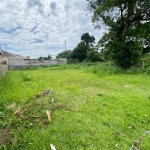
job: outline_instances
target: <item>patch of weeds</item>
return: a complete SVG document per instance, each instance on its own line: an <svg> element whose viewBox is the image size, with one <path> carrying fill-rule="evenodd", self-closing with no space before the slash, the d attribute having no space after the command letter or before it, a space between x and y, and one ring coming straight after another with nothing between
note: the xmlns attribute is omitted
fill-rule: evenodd
<svg viewBox="0 0 150 150"><path fill-rule="evenodd" d="M97 74L98 73L98 69L97 68L93 68L93 70L92 70L94 74Z"/></svg>
<svg viewBox="0 0 150 150"><path fill-rule="evenodd" d="M0 112L4 110L4 102L1 97L0 95Z"/></svg>
<svg viewBox="0 0 150 150"><path fill-rule="evenodd" d="M122 72L122 71L119 67L115 66L110 66L106 69L106 73L111 74L117 74Z"/></svg>
<svg viewBox="0 0 150 150"><path fill-rule="evenodd" d="M20 130L17 134L17 136L13 144L13 146L11 146L11 148L16 149L21 149L19 150L23 149L28 145L32 144L34 135L33 136L34 133L32 129L29 129L25 130Z"/></svg>
<svg viewBox="0 0 150 150"><path fill-rule="evenodd" d="M4 119L5 115L5 113L0 111L0 119Z"/></svg>
<svg viewBox="0 0 150 150"><path fill-rule="evenodd" d="M48 69L53 70L64 70L66 68L59 66L55 67L57 66L53 67L51 67Z"/></svg>
<svg viewBox="0 0 150 150"><path fill-rule="evenodd" d="M137 74L141 72L141 69L133 66L131 68L127 70L127 73L130 74Z"/></svg>
<svg viewBox="0 0 150 150"><path fill-rule="evenodd" d="M38 65L36 68L36 66L32 66L32 67L27 68L27 70L37 70L38 69Z"/></svg>
<svg viewBox="0 0 150 150"><path fill-rule="evenodd" d="M96 94L98 95L96 96L103 97L103 94L99 93L100 94Z"/></svg>
<svg viewBox="0 0 150 150"><path fill-rule="evenodd" d="M110 122L106 121L104 121L102 122L104 126L111 127L111 126Z"/></svg>
<svg viewBox="0 0 150 150"><path fill-rule="evenodd" d="M80 66L78 65L74 65L74 69L80 69Z"/></svg>
<svg viewBox="0 0 150 150"><path fill-rule="evenodd" d="M86 66L88 67L91 66L95 66L95 63L93 62L86 62Z"/></svg>
<svg viewBox="0 0 150 150"><path fill-rule="evenodd" d="M28 81L32 81L32 78L26 73L21 73L21 76L24 82L25 80L25 82Z"/></svg>

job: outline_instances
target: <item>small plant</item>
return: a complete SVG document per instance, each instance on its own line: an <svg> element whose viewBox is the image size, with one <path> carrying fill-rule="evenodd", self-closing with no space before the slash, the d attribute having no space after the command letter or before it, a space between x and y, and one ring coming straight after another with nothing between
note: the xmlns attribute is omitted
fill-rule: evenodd
<svg viewBox="0 0 150 150"><path fill-rule="evenodd" d="M96 74L97 74L98 70L97 68L93 68L93 73Z"/></svg>
<svg viewBox="0 0 150 150"><path fill-rule="evenodd" d="M0 95L0 112L4 110L4 103Z"/></svg>
<svg viewBox="0 0 150 150"><path fill-rule="evenodd" d="M29 77L29 75L25 73L23 73L21 74L23 81L31 81L32 79L33 78Z"/></svg>

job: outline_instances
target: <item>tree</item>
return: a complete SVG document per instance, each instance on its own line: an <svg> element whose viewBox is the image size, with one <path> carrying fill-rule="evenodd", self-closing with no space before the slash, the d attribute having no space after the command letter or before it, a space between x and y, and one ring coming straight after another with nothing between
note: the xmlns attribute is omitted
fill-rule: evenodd
<svg viewBox="0 0 150 150"><path fill-rule="evenodd" d="M51 54L48 54L48 57L44 60L51 60L52 58Z"/></svg>
<svg viewBox="0 0 150 150"><path fill-rule="evenodd" d="M51 54L47 54L49 55L46 57L39 57L39 60L51 60L52 58Z"/></svg>
<svg viewBox="0 0 150 150"><path fill-rule="evenodd" d="M87 54L87 60L93 62L103 61L102 60L102 58L100 53L98 52L93 51L89 51Z"/></svg>
<svg viewBox="0 0 150 150"><path fill-rule="evenodd" d="M94 36L90 36L89 33L84 33L83 35L82 33L81 40L81 41L85 43L85 44L90 46L90 44L95 43L95 37Z"/></svg>
<svg viewBox="0 0 150 150"><path fill-rule="evenodd" d="M101 29L100 28L100 22L103 22L108 28L108 33L104 34L104 36L100 39L99 44L100 45L104 47L105 51L108 51L110 58L120 67L124 69L130 68L130 67L138 62L140 58L142 49L143 49L144 45L143 41L146 41L147 39L150 35L150 29L149 31L150 23L150 1L148 0L87 0L88 4L87 9L94 12L93 14L92 21L94 24L95 28Z"/></svg>
<svg viewBox="0 0 150 150"><path fill-rule="evenodd" d="M59 58L64 58L69 59L72 53L72 51L70 50L66 50L60 53L56 56L57 60Z"/></svg>
<svg viewBox="0 0 150 150"><path fill-rule="evenodd" d="M71 57L71 58L75 59L79 59L77 60L82 61L85 59L86 59L88 47L88 45L85 45L84 42L80 42L77 46L77 48L76 46L72 52Z"/></svg>

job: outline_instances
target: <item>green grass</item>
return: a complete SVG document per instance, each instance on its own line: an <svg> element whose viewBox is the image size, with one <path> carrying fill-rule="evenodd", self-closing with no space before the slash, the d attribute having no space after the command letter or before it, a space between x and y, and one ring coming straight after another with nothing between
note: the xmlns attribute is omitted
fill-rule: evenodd
<svg viewBox="0 0 150 150"><path fill-rule="evenodd" d="M49 150L51 143L55 145L57 150L112 150L116 149L125 150L129 149L134 141L138 139L142 134L150 129L150 95L149 91L150 87L150 76L141 73L135 74L129 74L129 72L121 72L115 68L108 70L102 67L96 66L87 67L76 65L70 65L66 66L56 66L45 68L33 68L28 70L16 71L9 71L0 83L0 119L1 117L0 126L2 131L9 126L11 126L10 134L11 138L0 147L6 150ZM143 149L149 149L149 144L150 136L148 133L136 147ZM37 94L48 89L53 93L46 97L36 97ZM49 122L45 113L47 109L51 112L51 122ZM18 116L14 114L17 110L23 116ZM10 104L14 104L14 107L8 108ZM50 103L52 98L54 99L54 104Z"/></svg>

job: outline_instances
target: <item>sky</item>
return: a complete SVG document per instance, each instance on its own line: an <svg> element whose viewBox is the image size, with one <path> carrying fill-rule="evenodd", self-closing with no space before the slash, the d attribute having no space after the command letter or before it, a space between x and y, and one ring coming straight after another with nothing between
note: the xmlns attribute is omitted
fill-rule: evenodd
<svg viewBox="0 0 150 150"><path fill-rule="evenodd" d="M66 49L73 50L81 40L81 35L87 32L92 36L96 38L97 42L103 34L104 30L97 30L92 26L91 17L92 13L87 15L86 6L87 3L86 0L0 0L0 44L3 50L15 54L19 54L23 56L29 56L32 58L39 58L40 56L45 57L51 55L54 59L57 54L65 50L65 40L66 42Z"/></svg>

